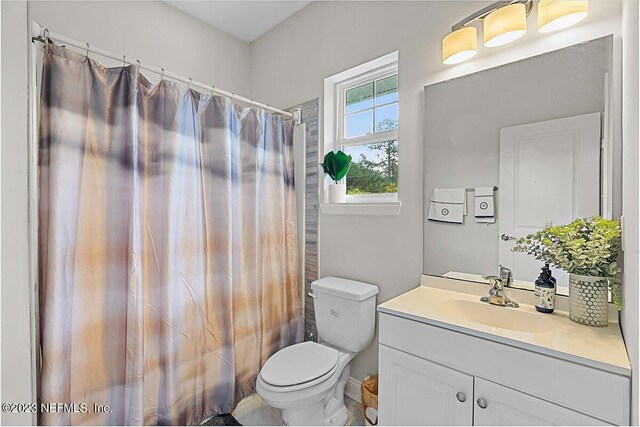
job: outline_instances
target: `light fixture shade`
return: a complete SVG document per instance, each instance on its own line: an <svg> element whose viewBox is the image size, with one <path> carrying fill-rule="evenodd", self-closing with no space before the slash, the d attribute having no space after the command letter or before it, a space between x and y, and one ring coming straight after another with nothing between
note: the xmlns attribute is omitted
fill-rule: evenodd
<svg viewBox="0 0 640 427"><path fill-rule="evenodd" d="M484 38L484 44L488 47L494 47L503 45L511 42L523 36L526 32L527 27L526 22L526 6L522 3L516 3L502 7L492 12L484 18L483 22Z"/></svg>
<svg viewBox="0 0 640 427"><path fill-rule="evenodd" d="M550 32L565 28L575 24L585 18L588 13L588 0L540 0L538 7L538 31L543 33Z"/></svg>
<svg viewBox="0 0 640 427"><path fill-rule="evenodd" d="M448 65L460 63L474 56L477 52L477 29L471 26L469 27L464 27L450 33L442 39L442 57L443 63Z"/></svg>

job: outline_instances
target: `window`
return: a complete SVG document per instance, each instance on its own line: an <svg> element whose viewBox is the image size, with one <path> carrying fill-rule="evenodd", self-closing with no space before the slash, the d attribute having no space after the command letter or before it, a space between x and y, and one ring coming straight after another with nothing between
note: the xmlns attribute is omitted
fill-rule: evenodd
<svg viewBox="0 0 640 427"><path fill-rule="evenodd" d="M398 121L398 75L397 63L377 69L336 84L336 97L337 137L333 145L334 149L340 149L353 157L350 170L346 177L347 191L351 201L368 201L374 195L380 198L397 199L398 185L398 141L397 137ZM357 197L365 195L369 197Z"/></svg>
<svg viewBox="0 0 640 427"><path fill-rule="evenodd" d="M326 214L365 215L398 215L401 207L401 203L398 196L398 133L399 119L398 52L396 51L324 79L323 116L323 144L320 159L330 150L341 150L352 156L351 167L345 179L347 190L347 203L321 203L322 212ZM322 200L328 200L328 185L332 182L326 176L321 191Z"/></svg>

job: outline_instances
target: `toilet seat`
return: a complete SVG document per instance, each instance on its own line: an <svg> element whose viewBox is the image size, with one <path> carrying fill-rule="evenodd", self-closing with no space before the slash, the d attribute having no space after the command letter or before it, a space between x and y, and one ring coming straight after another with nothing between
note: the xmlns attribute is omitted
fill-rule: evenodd
<svg viewBox="0 0 640 427"><path fill-rule="evenodd" d="M265 383L275 387L281 387L287 389L309 387L323 381L334 373L337 368L340 352L333 348L313 342L303 342L282 349L269 358L261 370L260 376Z"/></svg>

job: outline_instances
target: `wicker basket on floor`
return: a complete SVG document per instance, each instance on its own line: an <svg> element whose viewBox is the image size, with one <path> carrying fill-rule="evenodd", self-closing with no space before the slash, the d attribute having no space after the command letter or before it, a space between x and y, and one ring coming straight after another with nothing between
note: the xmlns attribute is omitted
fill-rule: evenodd
<svg viewBox="0 0 640 427"><path fill-rule="evenodd" d="M369 424L375 426L378 422L378 417L376 417L375 421L370 420L366 412L367 408L374 408L377 412L378 406L378 374L375 374L368 377L362 381L361 386L361 396L362 412L365 419Z"/></svg>

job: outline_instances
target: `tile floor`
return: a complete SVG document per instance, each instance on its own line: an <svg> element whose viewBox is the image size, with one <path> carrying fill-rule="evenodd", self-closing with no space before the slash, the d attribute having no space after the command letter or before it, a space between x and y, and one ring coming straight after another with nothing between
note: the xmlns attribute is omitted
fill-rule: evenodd
<svg viewBox="0 0 640 427"><path fill-rule="evenodd" d="M281 425L281 411L266 405L259 395L254 393L241 401L236 408L232 415L244 426L277 426ZM349 420L347 425L354 426L364 426L365 422L360 409L360 403L349 398L345 397L345 401L349 414Z"/></svg>

